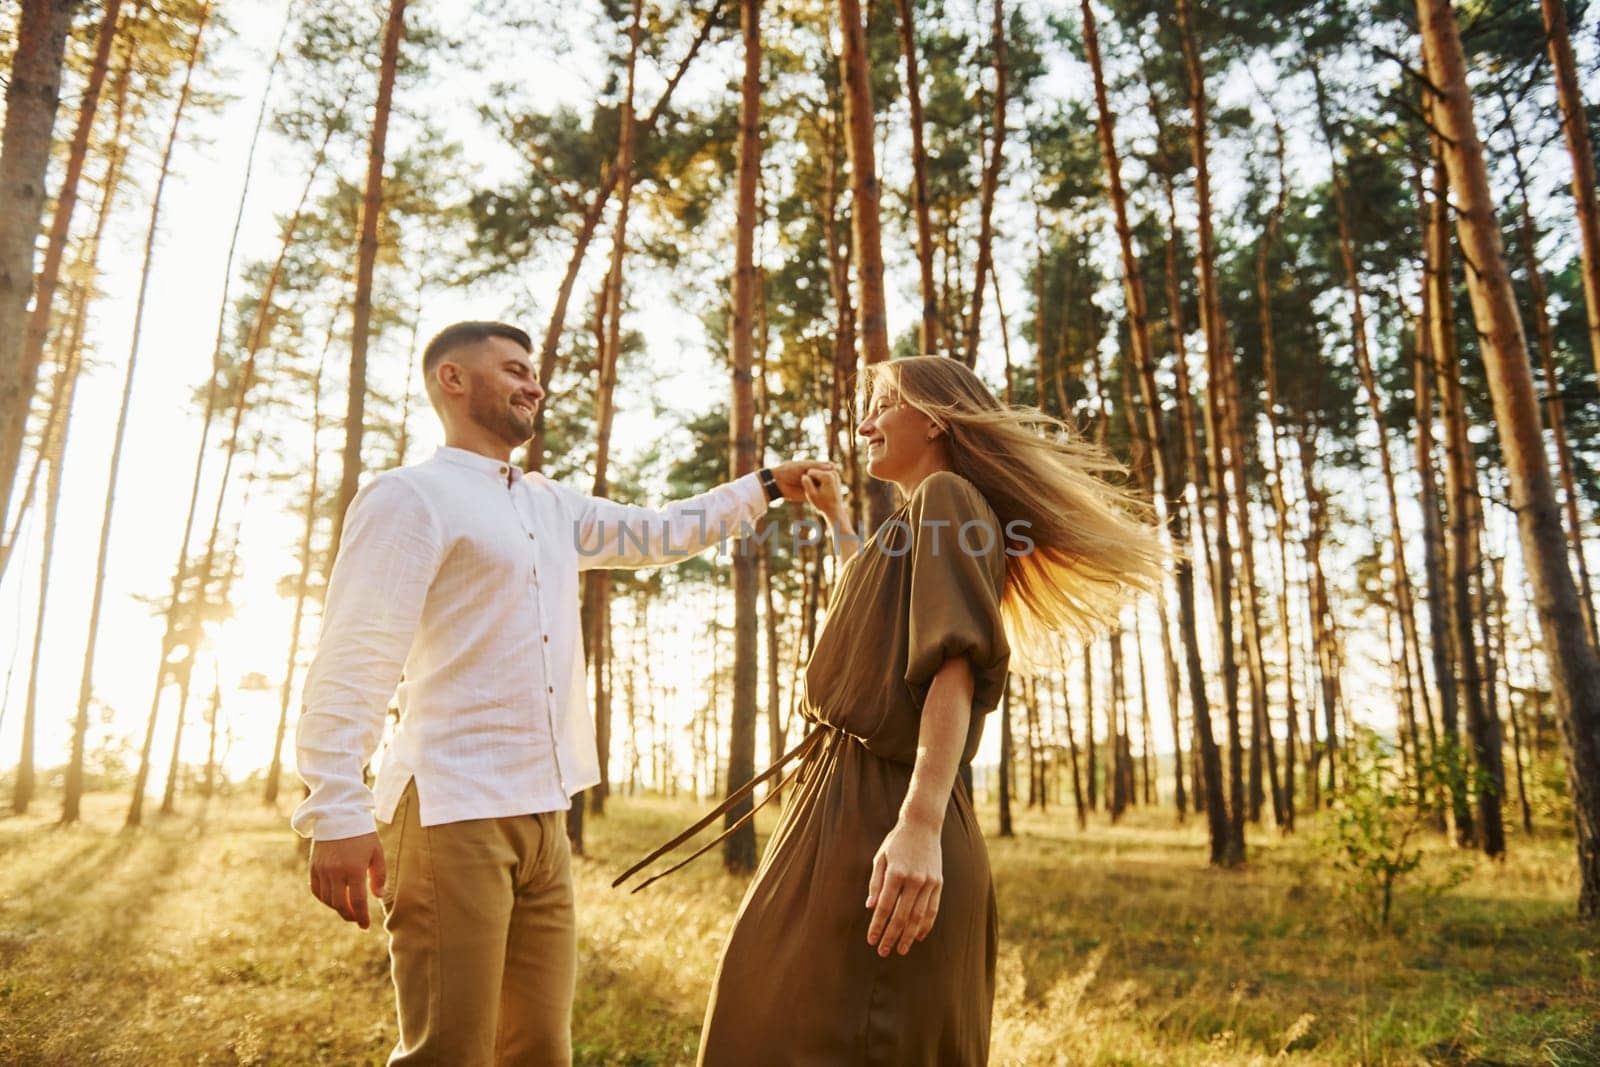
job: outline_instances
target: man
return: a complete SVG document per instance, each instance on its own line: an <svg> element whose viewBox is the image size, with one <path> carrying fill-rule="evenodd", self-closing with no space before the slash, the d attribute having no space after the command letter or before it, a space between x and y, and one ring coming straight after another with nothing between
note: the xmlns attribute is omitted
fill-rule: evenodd
<svg viewBox="0 0 1600 1067"><path fill-rule="evenodd" d="M399 1018L399 1039L389 1063L568 1063L576 961L571 872L564 814L573 795L600 781L578 620L580 570L658 564L685 559L756 517L776 498L803 499L802 476L832 465L792 461L656 511L587 497L512 464L511 450L529 439L543 394L525 331L500 323L463 321L438 333L422 356L427 392L445 430L445 445L428 461L383 473L360 489L349 509L326 600L321 638L304 686L304 709L297 731L298 770L311 792L292 817L295 830L311 838L311 892L348 921L369 926L368 885L383 904ZM386 707L402 676L399 721L371 791L362 771L379 745Z"/></svg>

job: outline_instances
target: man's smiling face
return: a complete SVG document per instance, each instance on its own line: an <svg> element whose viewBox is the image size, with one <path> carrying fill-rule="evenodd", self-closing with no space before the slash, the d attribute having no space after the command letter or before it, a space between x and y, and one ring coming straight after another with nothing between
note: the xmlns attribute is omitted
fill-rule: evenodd
<svg viewBox="0 0 1600 1067"><path fill-rule="evenodd" d="M537 410L545 395L530 353L508 338L491 337L460 351L452 361L460 364L467 380L467 415L473 422L513 447L526 442L533 434Z"/></svg>

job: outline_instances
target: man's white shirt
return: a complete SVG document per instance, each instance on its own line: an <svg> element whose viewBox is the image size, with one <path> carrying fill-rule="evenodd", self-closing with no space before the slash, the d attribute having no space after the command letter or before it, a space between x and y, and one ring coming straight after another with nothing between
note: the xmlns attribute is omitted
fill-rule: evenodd
<svg viewBox="0 0 1600 1067"><path fill-rule="evenodd" d="M297 729L297 769L311 791L291 820L297 832L323 841L359 836L390 820L407 781L415 777L422 825L560 810L600 779L579 622L579 572L586 569L650 566L680 561L756 522L769 503L755 474L654 511L590 497L490 457L445 446L427 461L381 474L361 488L350 506L325 601L321 638L303 686L303 710ZM385 714L398 683L399 720L370 791L361 776L382 738Z"/></svg>

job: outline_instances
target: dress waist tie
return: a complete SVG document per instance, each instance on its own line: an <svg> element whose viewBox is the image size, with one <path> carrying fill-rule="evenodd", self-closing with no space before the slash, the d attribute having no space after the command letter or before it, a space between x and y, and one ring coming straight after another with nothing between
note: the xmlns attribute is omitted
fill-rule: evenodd
<svg viewBox="0 0 1600 1067"><path fill-rule="evenodd" d="M793 780L803 767L805 758L815 749L828 728L819 723L798 743L769 767L741 786L695 823L627 869L612 882L613 889L692 838L753 793L756 786L776 775L792 762L797 764L788 774L741 818L684 860L638 884L630 892L638 892L658 880L680 869L721 842L753 818L756 813Z"/></svg>

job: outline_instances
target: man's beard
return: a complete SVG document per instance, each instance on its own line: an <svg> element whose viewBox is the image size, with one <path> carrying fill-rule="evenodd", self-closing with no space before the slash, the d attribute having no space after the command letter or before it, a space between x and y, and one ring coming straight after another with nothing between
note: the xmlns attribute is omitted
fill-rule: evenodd
<svg viewBox="0 0 1600 1067"><path fill-rule="evenodd" d="M475 402L472 411L474 421L503 441L513 446L519 445L529 440L533 435L535 424L536 408L524 415L507 399L496 402L484 398L484 402Z"/></svg>

